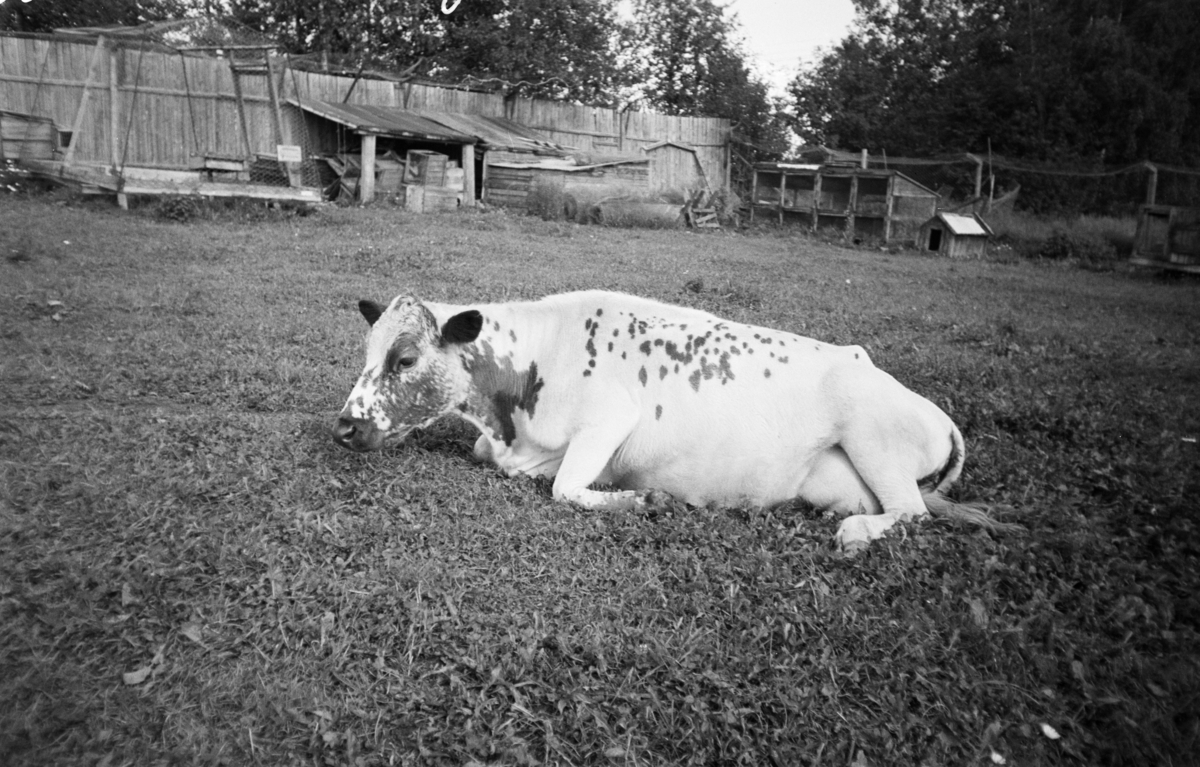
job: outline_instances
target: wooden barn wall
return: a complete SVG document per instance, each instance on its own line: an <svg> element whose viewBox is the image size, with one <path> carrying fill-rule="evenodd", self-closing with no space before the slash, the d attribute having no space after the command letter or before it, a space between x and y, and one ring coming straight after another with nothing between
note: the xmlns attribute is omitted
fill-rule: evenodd
<svg viewBox="0 0 1200 767"><path fill-rule="evenodd" d="M106 46L90 94L75 153L76 162L142 165L167 168L186 168L192 154L231 156L244 154L232 76L227 60ZM521 98L413 83L398 83L284 69L282 57L275 59L282 98L295 95L322 100L369 104L506 117L545 134L549 139L595 159L618 154L644 155L643 149L661 141L674 141L696 148L696 155L667 147L652 152L650 187L703 185L695 165L697 157L712 188L725 186L729 121L724 119L680 117ZM63 131L74 125L96 44L90 43L0 35L0 109L51 117ZM265 73L240 75L252 154L274 154L277 143ZM284 106L285 142L315 149L318 143L297 110Z"/></svg>

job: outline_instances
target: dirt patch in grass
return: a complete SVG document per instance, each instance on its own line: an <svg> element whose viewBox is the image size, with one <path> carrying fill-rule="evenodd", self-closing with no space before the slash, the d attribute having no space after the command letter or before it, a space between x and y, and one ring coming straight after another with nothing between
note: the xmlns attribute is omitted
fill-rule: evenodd
<svg viewBox="0 0 1200 767"><path fill-rule="evenodd" d="M17 197L0 207L0 231L30 232L0 264L0 756L3 764L847 764L1191 764L1200 745L1198 701L1200 404L1200 289L1195 284L1018 263L951 263L925 256L847 250L792 237L616 230L498 214L424 217L391 210L324 210L314 215L175 220ZM470 460L471 429L440 423L384 454L352 455L333 446L326 431L360 369L364 327L354 302L407 292L442 301L517 299L586 286L626 290L869 350L876 363L953 414L967 438L967 465L956 496L1004 505L1028 534L995 538L935 523L910 525L850 560L828 546L837 522L799 504L772 510L678 508L652 515L584 512L552 501L547 481L506 478Z"/></svg>

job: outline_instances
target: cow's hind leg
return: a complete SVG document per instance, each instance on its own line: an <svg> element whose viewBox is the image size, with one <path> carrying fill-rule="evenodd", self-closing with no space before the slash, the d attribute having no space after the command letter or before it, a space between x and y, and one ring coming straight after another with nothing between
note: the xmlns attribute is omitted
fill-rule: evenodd
<svg viewBox="0 0 1200 767"><path fill-rule="evenodd" d="M886 452L868 446L866 450L857 449L851 444L844 447L851 462L866 485L878 501L883 513L869 514L853 514L842 521L835 536L835 541L839 548L851 553L862 549L871 541L881 537L898 522L916 518L929 514L924 498L917 484L916 478L903 468L906 462L901 456L891 456Z"/></svg>

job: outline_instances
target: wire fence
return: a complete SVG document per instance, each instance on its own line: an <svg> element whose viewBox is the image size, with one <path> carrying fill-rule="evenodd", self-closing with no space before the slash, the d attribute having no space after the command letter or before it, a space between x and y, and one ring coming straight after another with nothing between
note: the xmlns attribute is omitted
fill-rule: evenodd
<svg viewBox="0 0 1200 767"><path fill-rule="evenodd" d="M871 156L868 160L870 167L895 169L941 194L944 200L1014 199L1017 206L1025 210L1048 213L1081 213L1111 215L1131 215L1146 202L1180 206L1200 206L1200 170L1162 163L1145 162L1112 168L1084 168L1022 162L999 156L962 154L935 158Z"/></svg>

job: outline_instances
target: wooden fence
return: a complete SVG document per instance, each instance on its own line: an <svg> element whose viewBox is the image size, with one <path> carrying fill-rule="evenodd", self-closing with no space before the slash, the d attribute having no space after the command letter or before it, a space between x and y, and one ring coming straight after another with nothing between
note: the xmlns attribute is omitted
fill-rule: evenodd
<svg viewBox="0 0 1200 767"><path fill-rule="evenodd" d="M0 35L0 110L51 118L61 131L74 133L73 162L183 170L194 155L244 157L250 154L274 155L278 144L295 144L311 150L303 119L293 107L282 106L282 124L277 127L263 58L258 61L261 72L233 74L229 60L42 37ZM362 79L289 69L284 58L274 57L271 62L280 100L295 95L322 100L401 107L411 109L503 116L543 133L548 139L593 157L642 154L650 148L652 186L701 185L705 181L714 189L727 185L729 121L725 119L680 117L554 102L421 84ZM239 88L244 119L239 115Z"/></svg>

